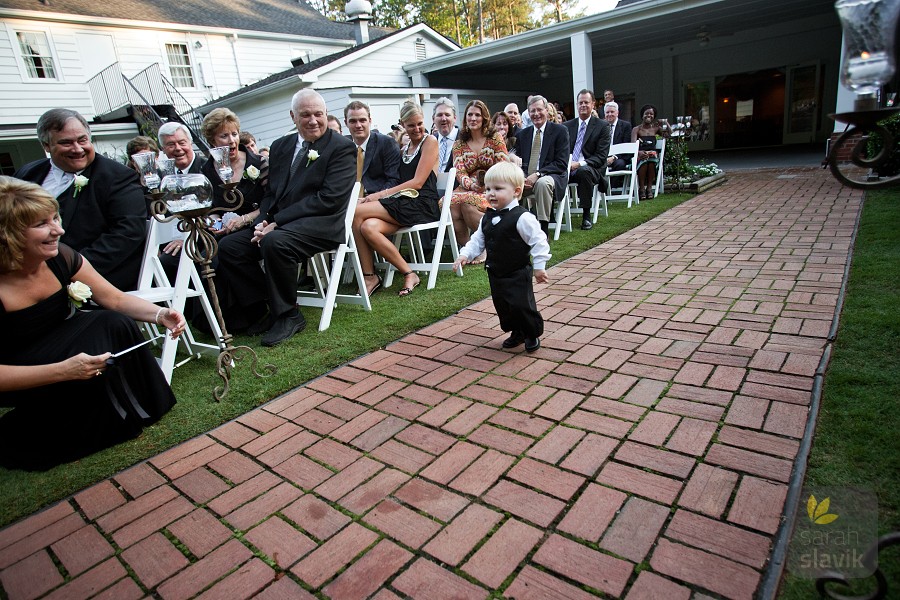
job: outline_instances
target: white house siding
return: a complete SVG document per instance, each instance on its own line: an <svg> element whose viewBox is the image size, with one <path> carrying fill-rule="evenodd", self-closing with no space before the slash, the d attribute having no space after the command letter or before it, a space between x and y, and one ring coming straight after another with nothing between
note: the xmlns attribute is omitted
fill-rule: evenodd
<svg viewBox="0 0 900 600"><path fill-rule="evenodd" d="M410 87L410 79L400 67L416 60L415 49L415 38L427 36L410 35L392 42L391 44L368 53L319 76L316 88L339 86ZM438 55L436 47L432 49L433 56ZM447 51L441 50L441 54Z"/></svg>
<svg viewBox="0 0 900 600"><path fill-rule="evenodd" d="M64 103L65 107L92 114L93 110L89 92L83 84L84 75L73 30L69 28L48 28L42 25L19 20L4 20L0 27L0 52L2 56L0 81L0 126L36 123L39 116L49 108L57 107ZM49 81L23 78L15 32L16 30L49 31L48 40L52 48L57 79Z"/></svg>
<svg viewBox="0 0 900 600"><path fill-rule="evenodd" d="M177 31L136 29L60 23L40 23L15 19L1 19L0 29L0 125L35 123L43 111L60 105L63 98L66 107L77 110L90 119L95 116L90 93L85 83L95 72L87 72L80 54L76 33L104 34L112 37L116 55L103 63L119 62L123 75L131 77L154 63L159 63L163 74L171 80L165 49L166 43L181 43L187 45L196 86L177 89L192 105L197 106L272 74L291 67L291 60L300 48L313 59L347 48L349 42L339 40L314 43L238 36L233 46L225 35ZM15 33L18 29L45 31L52 48L57 80L47 81L23 78ZM241 62L237 68L235 58Z"/></svg>

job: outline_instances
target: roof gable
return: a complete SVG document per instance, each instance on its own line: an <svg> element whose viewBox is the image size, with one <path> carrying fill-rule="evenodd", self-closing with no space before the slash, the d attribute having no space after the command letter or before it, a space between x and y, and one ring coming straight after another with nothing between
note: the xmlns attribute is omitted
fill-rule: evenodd
<svg viewBox="0 0 900 600"><path fill-rule="evenodd" d="M363 56L376 49L408 35L413 35L420 32L447 46L449 50L458 49L457 45L428 26L423 24L414 24L371 40L363 44L343 50L269 76L216 99L205 106L220 105L221 101L229 100L272 85L284 80L290 79L307 74L320 73L326 72L350 60Z"/></svg>

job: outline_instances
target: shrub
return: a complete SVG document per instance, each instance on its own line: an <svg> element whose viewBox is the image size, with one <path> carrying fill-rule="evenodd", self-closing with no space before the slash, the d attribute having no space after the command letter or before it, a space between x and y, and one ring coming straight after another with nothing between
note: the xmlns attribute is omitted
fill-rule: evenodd
<svg viewBox="0 0 900 600"><path fill-rule="evenodd" d="M890 117L879 122L879 124L887 130L893 138L893 147L889 152L887 160L876 168L874 170L879 176L886 177L897 175L900 171L900 130L900 112ZM874 156L884 147L884 140L883 136L877 133L873 133L869 137L867 148L867 156Z"/></svg>

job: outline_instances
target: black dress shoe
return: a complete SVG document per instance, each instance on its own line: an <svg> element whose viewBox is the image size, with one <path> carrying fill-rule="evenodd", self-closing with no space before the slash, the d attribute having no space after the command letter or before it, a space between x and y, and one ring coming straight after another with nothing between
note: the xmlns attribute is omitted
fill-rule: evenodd
<svg viewBox="0 0 900 600"><path fill-rule="evenodd" d="M274 346L289 338L298 332L302 331L306 325L306 321L301 313L293 311L291 313L277 318L269 331L261 338L261 345L270 347Z"/></svg>
<svg viewBox="0 0 900 600"><path fill-rule="evenodd" d="M520 332L513 332L507 339L502 342L502 347L507 349L516 347L522 344L525 340L524 334Z"/></svg>
<svg viewBox="0 0 900 600"><path fill-rule="evenodd" d="M537 351L540 347L540 342L539 338L529 338L525 340L525 348L526 352L531 353Z"/></svg>
<svg viewBox="0 0 900 600"><path fill-rule="evenodd" d="M585 219L582 221L581 228L583 230L591 230L593 225L590 219Z"/></svg>

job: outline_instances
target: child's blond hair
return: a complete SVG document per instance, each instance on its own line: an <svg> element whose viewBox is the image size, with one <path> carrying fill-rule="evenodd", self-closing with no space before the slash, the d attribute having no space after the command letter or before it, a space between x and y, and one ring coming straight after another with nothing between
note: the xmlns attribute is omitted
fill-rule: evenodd
<svg viewBox="0 0 900 600"><path fill-rule="evenodd" d="M506 183L511 185L515 188L523 189L524 185L524 175L522 169L510 162L498 162L487 170L485 177L485 184L496 183Z"/></svg>

